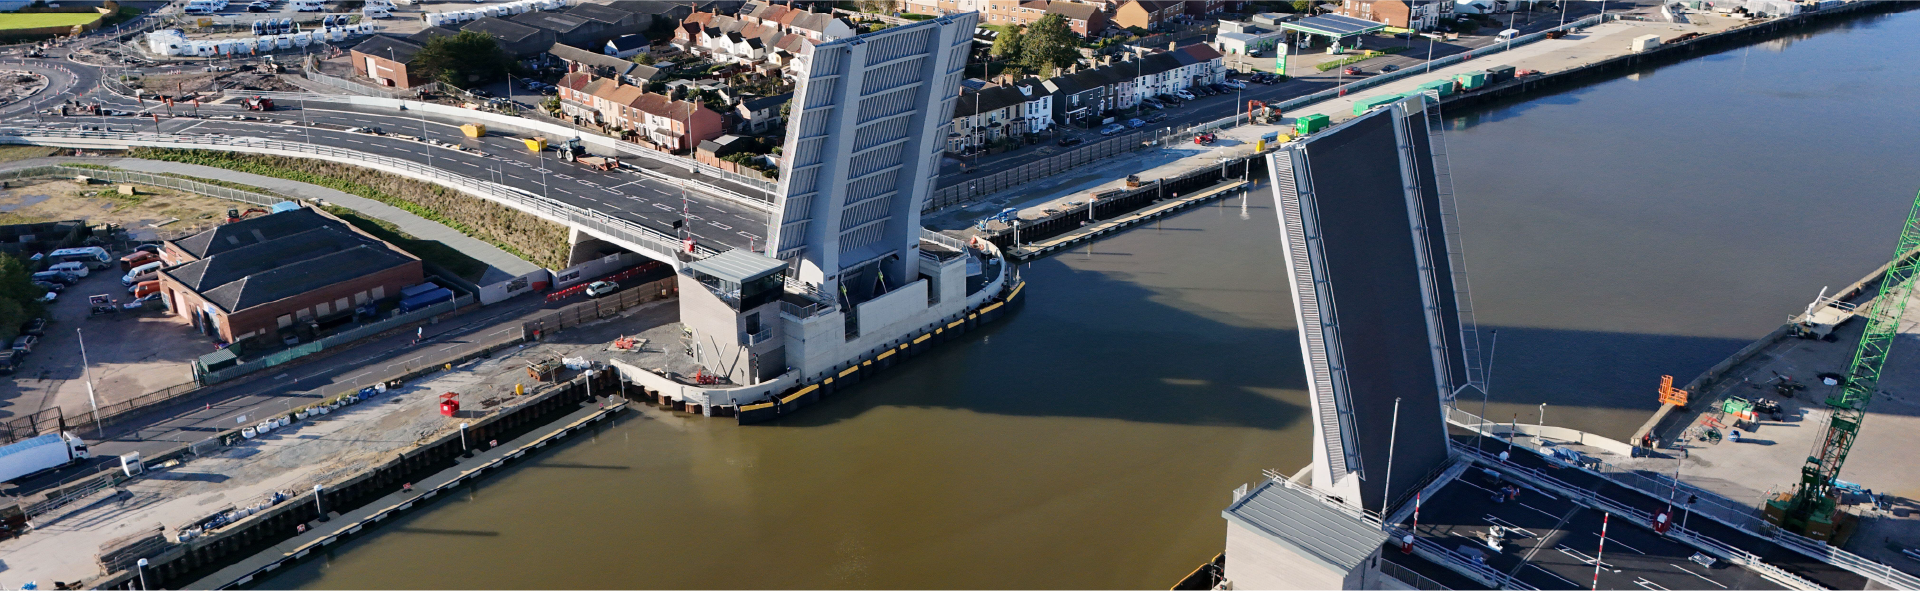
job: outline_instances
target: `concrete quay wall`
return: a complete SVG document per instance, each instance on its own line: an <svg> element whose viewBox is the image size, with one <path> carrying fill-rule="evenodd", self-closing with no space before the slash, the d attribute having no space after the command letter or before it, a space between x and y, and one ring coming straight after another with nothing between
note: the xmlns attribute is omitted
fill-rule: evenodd
<svg viewBox="0 0 1921 591"><path fill-rule="evenodd" d="M591 400L590 391L603 394L617 390L617 372L602 371L591 380L582 376L539 392L511 411L474 421L466 431L465 444L459 431L451 432L400 453L393 459L322 487L319 501L331 515L346 514L399 491L402 484L421 481L457 466L466 444L477 451L486 447L479 442L514 439L579 409L580 405ZM275 547L306 532L301 529L323 530L322 516L311 493L297 496L204 537L168 545L150 557L144 574L125 569L85 582L87 588L135 589L144 575L147 587L178 588L196 585L227 586L253 575L244 572L228 580L209 581L222 571L247 561L263 561L276 566L290 558L276 554ZM362 528L353 524L354 533Z"/></svg>
<svg viewBox="0 0 1921 591"><path fill-rule="evenodd" d="M1829 10L1773 19L1720 32L1707 34L1682 41L1669 41L1652 50L1622 55L1571 69L1514 79L1478 90L1456 93L1442 99L1441 105L1451 107L1476 106L1548 91L1602 77L1623 74L1638 68L1674 63L1697 57L1705 52L1712 52L1752 43L1835 19L1848 17L1867 12L1893 12L1917 6L1913 3L1889 1L1865 1L1849 3Z"/></svg>

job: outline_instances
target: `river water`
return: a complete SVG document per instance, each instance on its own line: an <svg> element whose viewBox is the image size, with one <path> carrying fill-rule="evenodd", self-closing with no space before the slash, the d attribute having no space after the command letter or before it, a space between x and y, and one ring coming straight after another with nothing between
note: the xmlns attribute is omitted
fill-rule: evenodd
<svg viewBox="0 0 1921 591"><path fill-rule="evenodd" d="M1016 314L786 421L755 427L648 411L524 463L263 582L268 587L351 588L1163 588L1221 550L1229 491L1270 468L1290 472L1310 461L1303 374L1271 205L1259 197L1202 208L1026 267L1028 302ZM1846 285L1885 260L1916 187L1917 13L1911 11L1871 17L1524 101L1452 115L1449 143L1481 332L1500 331L1488 415L1531 422L1546 402L1547 422L1624 438L1648 416L1660 374L1686 380L1775 326L1826 286Z"/></svg>

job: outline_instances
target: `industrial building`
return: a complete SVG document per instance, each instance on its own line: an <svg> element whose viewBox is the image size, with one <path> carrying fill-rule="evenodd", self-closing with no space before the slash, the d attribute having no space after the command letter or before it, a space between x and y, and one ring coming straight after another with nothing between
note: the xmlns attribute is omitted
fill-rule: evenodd
<svg viewBox="0 0 1921 591"><path fill-rule="evenodd" d="M192 236L162 243L162 256L168 266L160 270L161 292L175 313L188 319L196 329L229 344L252 337L271 337L299 322L324 323L354 316L358 306L398 296L403 288L421 283L423 272L421 260L318 210L303 207L226 224Z"/></svg>

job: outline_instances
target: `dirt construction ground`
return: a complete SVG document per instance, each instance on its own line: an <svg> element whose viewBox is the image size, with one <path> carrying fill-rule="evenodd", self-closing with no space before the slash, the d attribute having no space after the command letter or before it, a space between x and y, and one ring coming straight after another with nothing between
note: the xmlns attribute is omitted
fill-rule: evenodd
<svg viewBox="0 0 1921 591"><path fill-rule="evenodd" d="M233 202L137 184L136 196L125 196L114 193L115 185L99 184L83 186L70 181L60 180L13 186L0 192L0 223L10 224L43 221L82 219L94 225L109 223L121 225L134 240L150 240L189 235L223 223L227 211L235 206Z"/></svg>

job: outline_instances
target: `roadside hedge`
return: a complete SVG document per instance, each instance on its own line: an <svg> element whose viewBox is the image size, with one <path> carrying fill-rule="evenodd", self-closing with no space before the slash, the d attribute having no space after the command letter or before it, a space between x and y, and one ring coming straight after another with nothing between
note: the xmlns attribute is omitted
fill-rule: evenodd
<svg viewBox="0 0 1921 591"><path fill-rule="evenodd" d="M323 186L397 207L426 219L440 223L471 237L485 241L521 258L547 268L566 268L569 248L567 227L515 209L434 184L347 164L309 159L200 150L142 147L129 151L131 157L204 165Z"/></svg>

